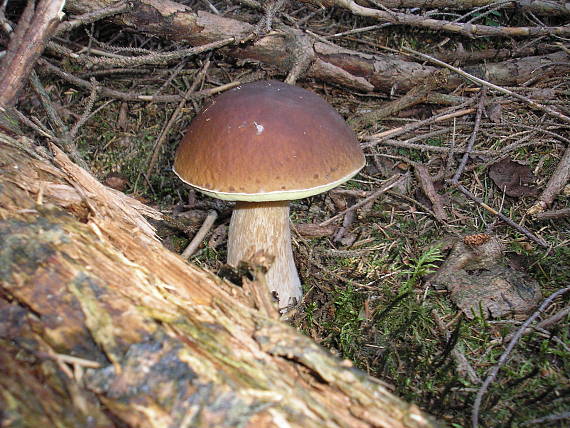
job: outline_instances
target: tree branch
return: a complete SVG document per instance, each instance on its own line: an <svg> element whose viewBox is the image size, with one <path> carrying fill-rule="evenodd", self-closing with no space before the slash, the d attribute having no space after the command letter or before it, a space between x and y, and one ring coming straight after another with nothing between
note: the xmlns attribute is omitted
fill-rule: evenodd
<svg viewBox="0 0 570 428"><path fill-rule="evenodd" d="M55 30L63 15L62 10L66 0L41 0L36 9L33 2L29 2L18 26L9 44L7 52L0 65L0 107L12 106L16 101L17 94L24 84L35 62L44 49L45 45Z"/></svg>

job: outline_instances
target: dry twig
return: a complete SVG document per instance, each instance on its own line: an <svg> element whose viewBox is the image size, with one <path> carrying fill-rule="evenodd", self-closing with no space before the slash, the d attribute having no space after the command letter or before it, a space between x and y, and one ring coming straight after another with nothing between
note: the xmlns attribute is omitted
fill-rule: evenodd
<svg viewBox="0 0 570 428"><path fill-rule="evenodd" d="M463 185L459 184L455 187L460 191L466 196L477 203L489 212L499 217L502 221L506 223L520 232L539 245L546 248L550 245L542 239L538 237L527 229L527 228L515 222L511 219L488 205L482 200L473 194L466 188Z"/></svg>
<svg viewBox="0 0 570 428"><path fill-rule="evenodd" d="M195 252L198 248L201 243L212 227L218 216L217 212L214 210L210 210L208 213L206 218L200 228L184 251L182 252L181 256L185 259L190 258Z"/></svg>
<svg viewBox="0 0 570 428"><path fill-rule="evenodd" d="M561 218L570 217L570 208L562 208L564 209L543 212L536 214L536 219L539 220L543 220L556 219Z"/></svg>
<svg viewBox="0 0 570 428"><path fill-rule="evenodd" d="M62 16L62 10L65 0L41 0L34 10L34 2L29 2L11 39L5 56L0 65L0 108L14 104L17 94L24 85L35 62L43 50L45 45L53 33Z"/></svg>
<svg viewBox="0 0 570 428"><path fill-rule="evenodd" d="M100 95L110 97L125 101L143 101L159 103L167 103L180 102L184 97L181 95L166 95L160 96L144 95L119 91L102 86L100 86ZM46 68L50 72L73 84L86 89L91 90L93 85L88 81L77 77L60 69L41 57L37 62ZM242 82L233 82L205 90L194 92L190 95L190 99L200 99L208 97L232 88L240 84Z"/></svg>
<svg viewBox="0 0 570 428"><path fill-rule="evenodd" d="M448 147L434 146L426 144L417 144L404 141L395 140L391 139L381 140L374 141L370 144L378 145L382 145L394 147L398 147L429 152L444 153L452 154L455 153L464 153L467 149L464 147ZM480 155L490 155L496 152L489 150L474 150L470 153ZM362 146L368 147L366 143ZM425 137L429 139L429 136Z"/></svg>
<svg viewBox="0 0 570 428"><path fill-rule="evenodd" d="M484 108L486 91L484 87L480 95L479 100L476 116L474 127L468 142L466 150L463 156L460 164L456 172L451 180L452 185L456 185L459 181L459 179L465 168L470 155L479 130L482 114Z"/></svg>
<svg viewBox="0 0 570 428"><path fill-rule="evenodd" d="M495 8L499 5L505 8L520 8L526 11L530 11L536 14L543 15L547 15L562 16L570 14L570 12L563 2L525 1L511 1L483 0L464 0L460 1L454 0L382 0L381 4L387 8L432 8L461 10L472 9L469 13L460 18L473 14L473 10L479 12L487 8ZM381 3L377 0L371 0L372 4Z"/></svg>
<svg viewBox="0 0 570 428"><path fill-rule="evenodd" d="M150 161L149 161L146 174L149 178L153 170L158 159L158 156L163 145L168 135L170 130L174 125L180 116L187 100L191 98L192 93L194 93L198 87L203 81L210 65L209 59L207 59L201 69L196 75L189 89L185 93L182 99L168 121L166 125L161 132L154 146Z"/></svg>
<svg viewBox="0 0 570 428"><path fill-rule="evenodd" d="M552 27L506 27L482 25L473 25L470 23L464 23L442 20L438 20L419 15L414 15L388 10L382 10L365 7L358 5L354 0L333 0L333 4L345 8L355 15L373 18L394 24L412 26L426 28L460 34L473 38L477 36L498 37L517 37L532 36L551 35L566 36L570 35L570 27L566 26ZM320 5L321 0L306 0L304 1Z"/></svg>
<svg viewBox="0 0 570 428"><path fill-rule="evenodd" d="M538 103L526 97L512 91L479 78L468 73L460 69L450 65L431 56L421 53L410 48L405 47L402 49L436 64L447 68L464 77L469 80L481 85L486 86L499 92L513 97L528 104L532 108L542 111L566 123L570 123L570 117L567 116L544 105Z"/></svg>
<svg viewBox="0 0 570 428"><path fill-rule="evenodd" d="M390 189L398 184L405 179L406 175L396 174L387 180L380 189L376 191L366 198L359 202L342 211L329 219L319 223L319 226L326 226L332 223L343 216L348 212L355 210L373 201Z"/></svg>
<svg viewBox="0 0 570 428"><path fill-rule="evenodd" d="M465 109L464 107L472 103L472 100L469 100L464 103L446 110L446 111L433 116L427 119L409 124L404 126L388 130L365 137L367 142L363 144L363 148L372 147L382 142L389 137L394 137L405 134L425 126L428 125L459 117L475 112L476 110L472 108Z"/></svg>
<svg viewBox="0 0 570 428"><path fill-rule="evenodd" d="M459 350L457 346L454 346L451 353L456 363L458 372L463 376L469 379L472 384L480 384L481 380L469 362L464 353ZM442 319L439 316L435 310L433 310L432 315L440 332L442 333L448 342L451 336L451 335Z"/></svg>
<svg viewBox="0 0 570 428"><path fill-rule="evenodd" d="M534 326L525 329L522 334L526 335L531 333L535 331L541 331L546 332L547 336L553 338L552 333L548 332L546 328L562 321L570 314L570 306L566 306L553 315L541 321ZM503 339L498 339L495 341L505 343L511 341L514 336L517 332L513 331L505 336ZM563 346L568 347L562 340L558 339Z"/></svg>
<svg viewBox="0 0 570 428"><path fill-rule="evenodd" d="M527 212L529 215L536 215L542 213L546 208L550 206L556 197L567 183L570 178L570 145L568 145L552 176L550 178L546 187L535 203Z"/></svg>
<svg viewBox="0 0 570 428"><path fill-rule="evenodd" d="M543 301L539 308L523 323L511 340L503 353L499 359L498 363L491 369L486 379L485 379L476 396L472 411L472 428L479 428L479 413L482 400L491 383L495 380L501 367L505 365L508 360L511 353L522 335L529 325L541 314L545 311L556 298L570 291L570 287L566 287L554 293Z"/></svg>
<svg viewBox="0 0 570 428"><path fill-rule="evenodd" d="M386 117L393 115L398 112L418 104L426 102L430 94L441 85L442 73L437 73L433 76L426 78L423 84L413 88L404 95L393 101L382 105L382 107L376 110L364 114L352 120L356 124L360 127L364 127L368 124L373 124Z"/></svg>
<svg viewBox="0 0 570 428"><path fill-rule="evenodd" d="M78 151L73 141L74 134L70 133L68 128L64 123L57 112L48 94L36 73L33 69L30 75L30 81L33 87L40 99L43 107L49 119L56 131L55 139L51 139L57 144L73 159L73 161L84 169L88 170L89 168L87 164ZM86 109L87 116L93 106L94 98L96 94L96 89L93 89L91 96ZM83 121L79 120L74 128L76 134Z"/></svg>
<svg viewBox="0 0 570 428"><path fill-rule="evenodd" d="M59 24L54 33L54 36L59 35L83 25L89 24L108 17L122 13L129 9L129 5L127 1L120 1L109 6L90 12L80 15Z"/></svg>
<svg viewBox="0 0 570 428"><path fill-rule="evenodd" d="M415 174L424 193L432 203L432 207L434 214L438 220L442 222L446 221L448 217L443 206L443 201L441 196L437 192L434 186L434 183L427 168L423 164L414 163L414 168Z"/></svg>
<svg viewBox="0 0 570 428"><path fill-rule="evenodd" d="M169 52L154 52L148 55L132 56L115 56L111 58L105 58L86 56L71 57L72 59L89 67L98 67L102 66L109 67L115 66L124 67L132 67L142 65L148 65L165 64L171 61L181 58L185 58L235 43L235 38L230 37L211 43L195 47L184 49L179 49Z"/></svg>
<svg viewBox="0 0 570 428"><path fill-rule="evenodd" d="M522 426L535 426L543 423L561 421L570 419L570 412L565 412L558 414L554 414L543 417L530 420L525 422L520 425Z"/></svg>

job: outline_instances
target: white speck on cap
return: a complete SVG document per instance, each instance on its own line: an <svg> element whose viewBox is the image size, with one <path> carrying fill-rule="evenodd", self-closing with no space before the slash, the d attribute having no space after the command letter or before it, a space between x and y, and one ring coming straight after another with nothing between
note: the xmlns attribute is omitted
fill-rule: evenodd
<svg viewBox="0 0 570 428"><path fill-rule="evenodd" d="M256 135L260 135L262 134L264 130L264 126L262 124L258 124L258 123L254 121L253 124L255 125L256 129Z"/></svg>

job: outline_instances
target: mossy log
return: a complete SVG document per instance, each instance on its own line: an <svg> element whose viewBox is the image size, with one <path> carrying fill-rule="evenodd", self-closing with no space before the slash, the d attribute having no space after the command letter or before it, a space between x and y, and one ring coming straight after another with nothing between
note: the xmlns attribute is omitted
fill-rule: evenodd
<svg viewBox="0 0 570 428"><path fill-rule="evenodd" d="M382 384L325 351L308 338L265 311L253 309L251 287L237 287L189 263L163 247L145 217L161 215L126 195L105 187L71 161L53 145L51 154L21 136L15 139L0 132L0 427L124 427L255 426L434 427L440 424L413 405L407 404L387 391Z"/></svg>

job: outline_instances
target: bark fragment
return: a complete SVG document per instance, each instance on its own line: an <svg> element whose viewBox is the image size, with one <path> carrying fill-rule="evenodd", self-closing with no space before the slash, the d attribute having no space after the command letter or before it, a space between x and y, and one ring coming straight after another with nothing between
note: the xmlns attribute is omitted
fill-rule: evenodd
<svg viewBox="0 0 570 428"><path fill-rule="evenodd" d="M346 426L435 427L439 424L413 406L402 402L358 370L352 369L288 326L241 303L253 301L242 288L223 282L212 274L187 263L163 247L140 213L154 213L130 198L100 184L85 171L71 163L63 153L53 146L56 164L31 157L33 145L22 151L13 139L0 132L0 238L3 243L0 252L0 341L3 345L0 360L11 361L16 353L26 360L1 365L0 407L10 411L10 421L20 421L20 426L56 425L65 426L86 426L85 418L92 415L91 426L106 427L130 425L144 427L191 426L274 426L286 422L295 427ZM71 206L83 205L89 214L78 216ZM33 391L36 384L42 383L42 395Z"/></svg>

